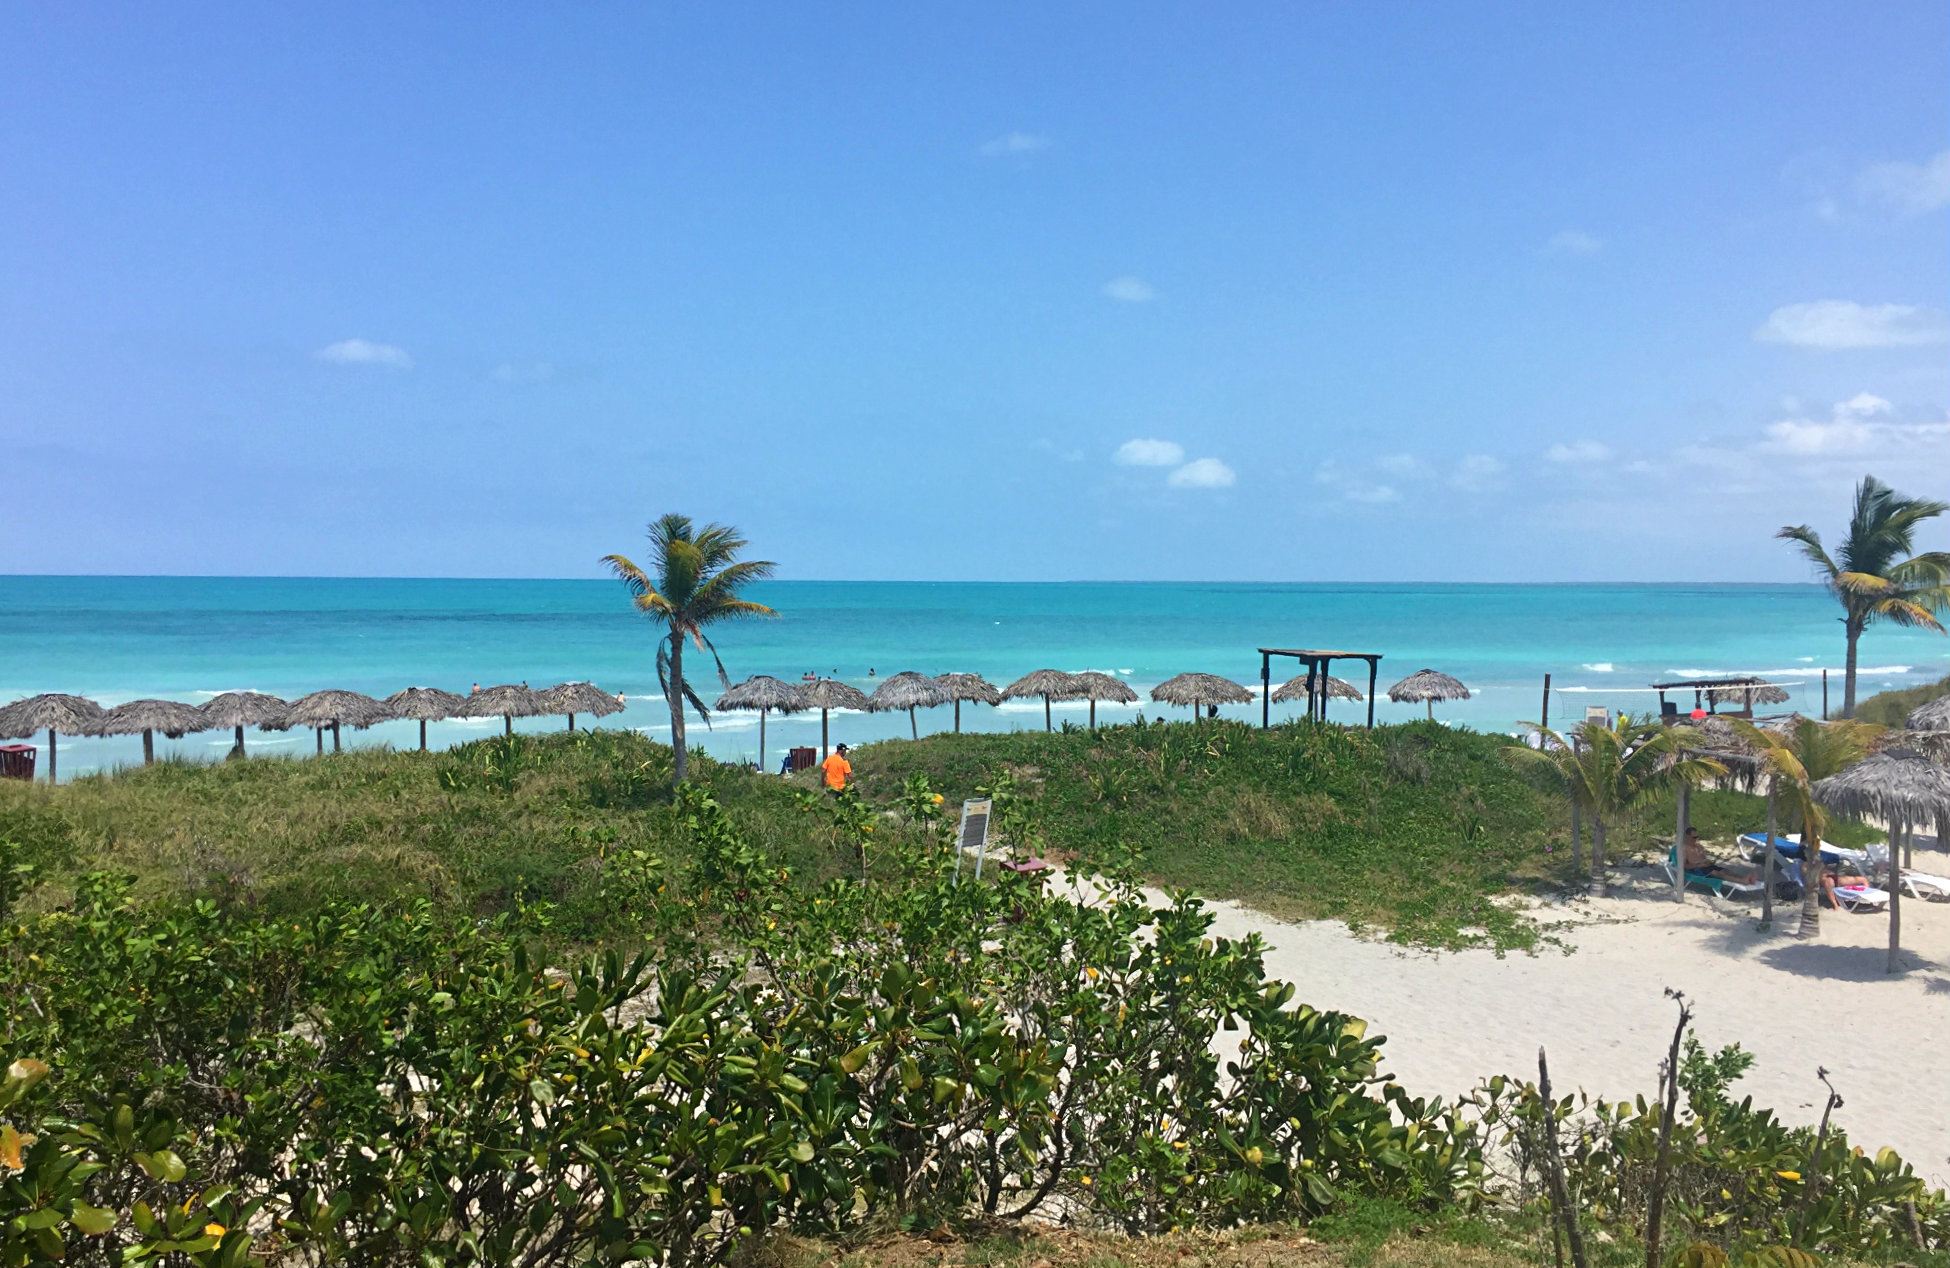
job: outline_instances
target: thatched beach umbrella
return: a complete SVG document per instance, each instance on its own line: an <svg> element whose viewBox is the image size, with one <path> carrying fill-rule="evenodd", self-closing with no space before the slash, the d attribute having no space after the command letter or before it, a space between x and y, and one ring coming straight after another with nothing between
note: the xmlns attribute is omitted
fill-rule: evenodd
<svg viewBox="0 0 1950 1268"><path fill-rule="evenodd" d="M954 705L954 731L959 734L961 705L964 701L980 703L992 706L999 704L1002 698L1000 690L979 675L967 673L949 673L937 677L936 681L946 693L946 699Z"/></svg>
<svg viewBox="0 0 1950 1268"><path fill-rule="evenodd" d="M1470 690L1458 679L1431 669L1424 668L1406 677L1389 688L1387 694L1392 702L1427 702L1429 719L1433 719L1433 703L1437 701L1464 700L1471 698Z"/></svg>
<svg viewBox="0 0 1950 1268"><path fill-rule="evenodd" d="M559 684L539 693L545 705L545 712L554 715L566 715L568 730L574 731L576 714L583 713L599 718L622 711L624 707L622 700L584 680Z"/></svg>
<svg viewBox="0 0 1950 1268"><path fill-rule="evenodd" d="M466 698L466 716L475 717L503 716L504 720L504 734L512 735L512 718L539 716L549 712L541 695L524 684L506 684L489 687L472 693Z"/></svg>
<svg viewBox="0 0 1950 1268"><path fill-rule="evenodd" d="M420 752L427 752L427 726L430 721L440 721L469 715L467 701L457 694L429 687L408 687L386 698L382 703L393 718L418 722Z"/></svg>
<svg viewBox="0 0 1950 1268"><path fill-rule="evenodd" d="M1923 705L1912 711L1905 720L1906 729L1913 731L1950 731L1950 695L1946 695Z"/></svg>
<svg viewBox="0 0 1950 1268"><path fill-rule="evenodd" d="M875 711L908 711L910 718L910 739L918 739L918 726L915 716L916 709L946 703L950 698L935 679L914 671L903 671L888 678L880 683L869 698Z"/></svg>
<svg viewBox="0 0 1950 1268"><path fill-rule="evenodd" d="M1075 687L1075 697L1089 700L1089 725L1093 731L1096 727L1096 706L1099 701L1127 704L1138 702L1139 696L1128 684L1109 674L1098 671L1083 671L1072 676Z"/></svg>
<svg viewBox="0 0 1950 1268"><path fill-rule="evenodd" d="M47 731L48 756L47 771L50 784L55 781L57 760L56 734L85 735L92 723L100 719L105 712L97 702L79 696L60 693L45 693L16 701L0 709L0 739L29 739L41 730Z"/></svg>
<svg viewBox="0 0 1950 1268"><path fill-rule="evenodd" d="M1273 702L1279 703L1292 701L1307 702L1312 696L1312 680L1310 675L1302 674L1294 677L1274 689L1271 698ZM1324 678L1325 698L1361 701L1365 698L1360 690L1345 680L1328 674Z"/></svg>
<svg viewBox="0 0 1950 1268"><path fill-rule="evenodd" d="M766 771L766 723L769 712L775 711L788 714L808 708L805 690L768 675L756 675L728 689L717 701L715 708L721 711L759 711L760 717L758 767L761 772Z"/></svg>
<svg viewBox="0 0 1950 1268"><path fill-rule="evenodd" d="M1770 682L1748 686L1732 685L1708 688L1704 694L1712 704L1731 702L1760 705L1775 705L1787 703L1791 696L1785 689Z"/></svg>
<svg viewBox="0 0 1950 1268"><path fill-rule="evenodd" d="M1253 693L1236 682L1211 674L1191 672L1179 674L1154 687L1150 694L1154 701L1171 705L1191 705L1195 720L1199 717L1202 706L1232 703L1238 704L1249 703L1254 699Z"/></svg>
<svg viewBox="0 0 1950 1268"><path fill-rule="evenodd" d="M276 728L282 730L299 724L314 728L318 752L322 753L323 730L329 726L334 738L334 753L341 750L341 726L363 729L390 719L392 715L381 701L356 692L330 689L308 694L291 703Z"/></svg>
<svg viewBox="0 0 1950 1268"><path fill-rule="evenodd" d="M872 709L872 702L864 693L846 683L831 678L818 678L801 687L806 707L819 709L821 714L821 756L823 761L827 751L829 734L829 712L834 709L850 709L864 712Z"/></svg>
<svg viewBox="0 0 1950 1268"><path fill-rule="evenodd" d="M1896 972L1900 938L1900 909L1904 843L1916 824L1950 816L1950 771L1907 749L1891 748L1875 754L1833 776L1814 782L1812 789L1816 801L1829 808L1851 816L1880 818L1889 828L1889 953L1887 972ZM1803 868L1819 868L1819 860L1804 860Z"/></svg>
<svg viewBox="0 0 1950 1268"><path fill-rule="evenodd" d="M90 726L89 735L103 736L140 734L142 738L144 765L152 764L154 760L153 735L160 730L174 739L188 733L210 729L210 724L197 707L183 702L159 699L139 699L110 708Z"/></svg>
<svg viewBox="0 0 1950 1268"><path fill-rule="evenodd" d="M1053 730L1050 701L1076 699L1078 690L1074 675L1054 669L1039 669L1016 680L1003 689L1002 699L1041 697L1045 705L1046 732Z"/></svg>
<svg viewBox="0 0 1950 1268"><path fill-rule="evenodd" d="M234 729L234 743L228 757L241 758L245 752L244 731L249 725L267 729L275 727L288 708L287 701L269 694L247 691L222 693L204 704L200 710L209 729Z"/></svg>

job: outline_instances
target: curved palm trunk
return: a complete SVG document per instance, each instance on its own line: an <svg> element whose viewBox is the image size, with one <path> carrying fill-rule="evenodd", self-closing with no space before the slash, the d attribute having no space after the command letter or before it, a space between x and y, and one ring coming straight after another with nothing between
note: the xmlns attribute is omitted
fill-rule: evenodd
<svg viewBox="0 0 1950 1268"><path fill-rule="evenodd" d="M1859 641L1864 628L1852 617L1846 621L1846 644L1843 717L1853 719L1855 712L1857 688L1858 658Z"/></svg>
<svg viewBox="0 0 1950 1268"><path fill-rule="evenodd" d="M683 633L680 629L673 629L670 638L671 649L667 697L672 717L673 784L685 781L688 768L684 708L684 683L682 667Z"/></svg>
<svg viewBox="0 0 1950 1268"><path fill-rule="evenodd" d="M1796 935L1800 939L1811 939L1819 937L1823 871L1820 856L1820 836L1804 822L1802 826L1802 846L1801 875L1803 883L1800 920Z"/></svg>
<svg viewBox="0 0 1950 1268"><path fill-rule="evenodd" d="M1581 808L1577 795L1572 794L1570 801L1571 864L1573 875L1577 875L1583 871L1581 831Z"/></svg>
<svg viewBox="0 0 1950 1268"><path fill-rule="evenodd" d="M1606 826L1602 818L1594 814L1592 828L1592 872L1589 891L1592 896L1603 897L1608 894L1608 883L1605 852Z"/></svg>
<svg viewBox="0 0 1950 1268"><path fill-rule="evenodd" d="M1686 877L1683 857L1685 840L1689 826L1690 788L1682 783L1677 790L1676 833L1674 845L1674 880L1673 884L1675 901L1683 904L1685 900Z"/></svg>
<svg viewBox="0 0 1950 1268"><path fill-rule="evenodd" d="M1766 843L1762 864L1762 913L1760 921L1760 929L1771 929L1773 922L1773 890L1775 879L1775 863L1777 852L1774 846L1777 824L1775 779L1769 779L1766 803Z"/></svg>

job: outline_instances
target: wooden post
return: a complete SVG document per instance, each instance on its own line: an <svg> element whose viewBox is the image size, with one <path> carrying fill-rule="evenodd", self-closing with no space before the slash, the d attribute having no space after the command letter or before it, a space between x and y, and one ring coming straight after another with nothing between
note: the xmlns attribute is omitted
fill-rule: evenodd
<svg viewBox="0 0 1950 1268"><path fill-rule="evenodd" d="M1828 669L1822 668L1822 705L1821 716L1823 721L1828 720L1829 712Z"/></svg>
<svg viewBox="0 0 1950 1268"><path fill-rule="evenodd" d="M1375 695L1378 676L1378 657L1371 657L1368 662L1370 666L1370 684L1367 696L1367 727L1371 730L1374 725Z"/></svg>
<svg viewBox="0 0 1950 1268"><path fill-rule="evenodd" d="M958 695L953 702L954 730L958 735L960 731L960 706L961 700Z"/></svg>
<svg viewBox="0 0 1950 1268"><path fill-rule="evenodd" d="M234 728L234 739L233 754L239 756L244 755L245 745L244 727L240 724Z"/></svg>
<svg viewBox="0 0 1950 1268"><path fill-rule="evenodd" d="M1683 904L1685 898L1686 881L1685 842L1689 826L1690 786L1682 782L1677 791L1676 831L1673 858L1674 900Z"/></svg>
<svg viewBox="0 0 1950 1268"><path fill-rule="evenodd" d="M1899 818L1891 822L1889 855L1890 859L1888 886L1889 890L1889 923L1887 973L1894 973L1898 971L1900 945L1902 881L1903 864L1899 838L1906 832L1906 820Z"/></svg>
<svg viewBox="0 0 1950 1268"><path fill-rule="evenodd" d="M512 714L504 714L504 736L512 736ZM335 723L334 727L335 739L335 748L337 739L337 727Z"/></svg>
<svg viewBox="0 0 1950 1268"><path fill-rule="evenodd" d="M427 723L425 719L419 720L419 749L423 752L427 751Z"/></svg>
<svg viewBox="0 0 1950 1268"><path fill-rule="evenodd" d="M154 756L153 731L145 728L142 732L144 763L146 765L153 764Z"/></svg>
<svg viewBox="0 0 1950 1268"><path fill-rule="evenodd" d="M1262 650L1262 729L1267 729L1270 725L1270 655Z"/></svg>
<svg viewBox="0 0 1950 1268"><path fill-rule="evenodd" d="M767 770L766 761L766 722L767 710L761 707L761 731L760 736L758 770L762 775Z"/></svg>
<svg viewBox="0 0 1950 1268"><path fill-rule="evenodd" d="M56 783L57 765L57 755L56 732L54 728L50 727L48 733L48 779L50 784Z"/></svg>
<svg viewBox="0 0 1950 1268"><path fill-rule="evenodd" d="M342 752L340 723L336 719L332 722L331 727L334 739L334 753Z"/></svg>
<svg viewBox="0 0 1950 1268"><path fill-rule="evenodd" d="M1776 796L1776 778L1769 776L1766 805L1766 843L1762 863L1762 881L1763 887L1761 929L1770 929L1772 925L1772 915L1774 876L1777 852L1774 843L1777 827Z"/></svg>
<svg viewBox="0 0 1950 1268"><path fill-rule="evenodd" d="M575 731L575 714L572 712L567 715L567 730L571 732Z"/></svg>
<svg viewBox="0 0 1950 1268"><path fill-rule="evenodd" d="M821 713L821 762L825 760L827 754L829 739L828 725L829 721L829 710L822 706Z"/></svg>
<svg viewBox="0 0 1950 1268"><path fill-rule="evenodd" d="M1049 695L1045 694L1043 697L1045 704L1046 728L1046 732L1053 731L1053 725L1051 719L1051 700Z"/></svg>
<svg viewBox="0 0 1950 1268"><path fill-rule="evenodd" d="M1549 713L1552 677L1551 673L1545 672L1543 679L1543 685L1541 715L1541 726L1547 728L1549 724Z"/></svg>

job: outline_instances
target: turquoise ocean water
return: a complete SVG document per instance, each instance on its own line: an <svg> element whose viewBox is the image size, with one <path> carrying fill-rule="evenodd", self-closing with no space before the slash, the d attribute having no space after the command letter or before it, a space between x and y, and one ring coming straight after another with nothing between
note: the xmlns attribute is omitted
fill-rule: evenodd
<svg viewBox="0 0 1950 1268"><path fill-rule="evenodd" d="M897 670L979 672L999 685L1034 668L1099 669L1122 676L1141 692L1174 673L1198 669L1256 683L1262 644L1380 651L1382 687L1424 665L1458 675L1476 691L1474 700L1437 708L1443 720L1501 731L1538 716L1542 674L1554 674L1553 722L1577 717L1587 703L1643 711L1656 705L1645 684L1663 676L1756 671L1792 684L1794 709L1820 710L1820 668L1829 666L1838 709L1842 640L1832 600L1815 586L1619 585L775 582L757 592L782 618L723 627L717 641L732 679L765 672L792 681L810 669L867 688ZM224 690L253 689L288 697L328 686L384 695L411 684L465 692L474 683L587 679L631 697L627 710L600 723L667 735L668 711L656 693L652 631L612 581L0 577L0 702L40 691L71 691L110 704L151 694L199 703ZM1873 630L1863 644L1863 694L1950 674L1950 639L1893 628ZM139 760L140 740L133 738L63 740L60 769L63 778ZM724 714L690 735L720 758L756 758L756 717ZM1041 727L1040 702L1012 702L999 709L964 706L965 729ZM906 734L904 714L834 716L833 737L853 742ZM785 743L818 743L817 714L771 719L767 733L773 762ZM230 738L215 733L158 741L159 751L197 759L221 758ZM493 733L499 719L434 724L432 740L448 744ZM310 733L250 734L256 752L308 754ZM346 734L351 744L414 744L412 723ZM1377 720L1407 719L1421 710L1381 700ZM1359 721L1366 707L1335 701L1329 717ZM921 713L924 730L949 726L946 708ZM1084 705L1057 705L1056 719L1083 720ZM521 730L560 728L561 718L518 721ZM1124 720L1132 707L1103 706L1101 717ZM1226 710L1256 720L1258 705Z"/></svg>

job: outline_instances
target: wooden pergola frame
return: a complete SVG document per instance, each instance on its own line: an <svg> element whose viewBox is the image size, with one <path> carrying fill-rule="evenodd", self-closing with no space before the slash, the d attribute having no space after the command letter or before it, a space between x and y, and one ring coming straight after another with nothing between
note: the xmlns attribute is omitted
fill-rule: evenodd
<svg viewBox="0 0 1950 1268"><path fill-rule="evenodd" d="M1273 657L1291 657L1307 666L1309 685L1306 716L1311 720L1324 721L1327 692L1326 680L1332 660L1351 659L1366 661L1369 671L1369 688L1366 696L1368 729L1374 726L1375 695L1378 678L1378 664L1383 654L1337 650L1271 648L1257 648L1262 658L1262 729L1270 727L1271 675L1270 665Z"/></svg>
<svg viewBox="0 0 1950 1268"><path fill-rule="evenodd" d="M1667 692L1691 689L1695 694L1695 708L1705 708L1712 713L1717 713L1717 701L1709 693L1716 690L1744 689L1744 708L1733 716L1752 717L1754 708L1753 692L1756 688L1775 685L1765 678L1757 675L1731 675L1725 676L1657 682L1650 685L1659 695L1662 718L1667 704Z"/></svg>

